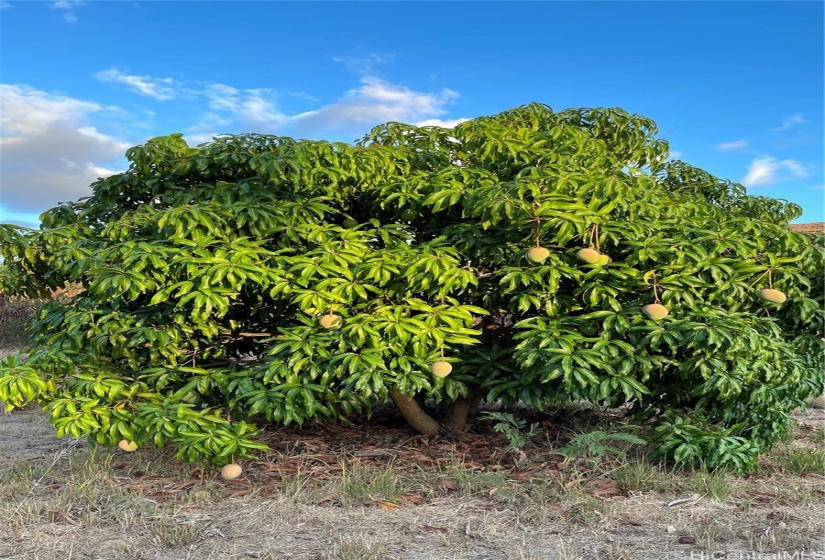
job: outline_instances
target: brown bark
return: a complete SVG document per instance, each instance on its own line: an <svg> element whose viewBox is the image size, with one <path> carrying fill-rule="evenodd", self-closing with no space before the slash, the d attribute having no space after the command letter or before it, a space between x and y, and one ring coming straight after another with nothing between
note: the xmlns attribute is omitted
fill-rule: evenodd
<svg viewBox="0 0 825 560"><path fill-rule="evenodd" d="M469 416L475 416L481 403L487 395L489 391L487 388L478 388L474 393L471 400L470 410L469 411Z"/></svg>
<svg viewBox="0 0 825 560"><path fill-rule="evenodd" d="M471 401L463 398L459 398L450 404L443 425L448 429L455 432L463 432L467 431L468 425L468 418L472 405Z"/></svg>
<svg viewBox="0 0 825 560"><path fill-rule="evenodd" d="M415 400L405 395L396 389L390 389L389 394L394 403L407 422L419 433L425 435L435 435L440 431L440 427L439 423L427 414Z"/></svg>

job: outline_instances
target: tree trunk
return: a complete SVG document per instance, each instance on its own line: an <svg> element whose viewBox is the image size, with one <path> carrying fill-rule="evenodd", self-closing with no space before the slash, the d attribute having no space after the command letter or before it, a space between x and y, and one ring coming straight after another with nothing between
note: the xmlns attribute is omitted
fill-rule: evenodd
<svg viewBox="0 0 825 560"><path fill-rule="evenodd" d="M472 405L471 401L463 398L459 398L450 404L443 425L448 429L455 432L466 432L468 427L467 421Z"/></svg>
<svg viewBox="0 0 825 560"><path fill-rule="evenodd" d="M427 414L415 400L405 395L396 389L390 389L389 394L394 403L407 422L419 433L425 435L436 435L440 430L440 424Z"/></svg>
<svg viewBox="0 0 825 560"><path fill-rule="evenodd" d="M476 415L479 407L490 390L483 388L478 388L474 393L471 402L469 413L471 417Z"/></svg>

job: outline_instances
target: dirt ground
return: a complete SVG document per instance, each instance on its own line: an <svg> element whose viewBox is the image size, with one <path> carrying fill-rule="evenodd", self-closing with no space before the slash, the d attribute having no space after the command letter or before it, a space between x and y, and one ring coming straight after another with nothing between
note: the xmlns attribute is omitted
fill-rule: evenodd
<svg viewBox="0 0 825 560"><path fill-rule="evenodd" d="M44 413L36 410L16 410L11 413L0 413L0 472L23 463L43 461L52 458L56 453L71 447L78 447L77 443L70 440L57 440L53 426L49 423L48 418Z"/></svg>

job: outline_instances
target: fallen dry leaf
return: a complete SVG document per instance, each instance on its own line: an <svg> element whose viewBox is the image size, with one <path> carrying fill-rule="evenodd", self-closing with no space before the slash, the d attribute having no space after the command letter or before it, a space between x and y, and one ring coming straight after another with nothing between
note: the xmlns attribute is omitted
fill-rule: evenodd
<svg viewBox="0 0 825 560"><path fill-rule="evenodd" d="M62 510L48 510L49 517L51 522L55 522L62 521L76 526L81 523L69 515L69 514Z"/></svg>
<svg viewBox="0 0 825 560"><path fill-rule="evenodd" d="M609 499L621 495L621 490L615 486L613 487L608 487L597 489L592 491L588 490L588 493L592 496L596 498L605 499Z"/></svg>
<svg viewBox="0 0 825 560"><path fill-rule="evenodd" d="M173 497L173 493L160 491L158 492L147 493L146 497L159 503L165 502Z"/></svg>
<svg viewBox="0 0 825 560"><path fill-rule="evenodd" d="M585 480L587 480L583 477L579 477L581 478L576 478L571 480L565 484L565 488L570 489L578 486Z"/></svg>
<svg viewBox="0 0 825 560"><path fill-rule="evenodd" d="M324 503L333 501L336 497L335 494L327 494L315 500L314 503L315 505L319 505Z"/></svg>
<svg viewBox="0 0 825 560"><path fill-rule="evenodd" d="M375 500L376 504L382 509L387 510L394 510L399 508L399 506L390 502L383 501L379 500Z"/></svg>
<svg viewBox="0 0 825 560"><path fill-rule="evenodd" d="M407 494L403 494L400 498L402 501L407 502L413 505L421 505L429 502L429 500L420 494L408 493Z"/></svg>
<svg viewBox="0 0 825 560"><path fill-rule="evenodd" d="M456 482L452 480L442 480L440 484L445 488L449 490L457 491L459 487L458 486L457 482Z"/></svg>

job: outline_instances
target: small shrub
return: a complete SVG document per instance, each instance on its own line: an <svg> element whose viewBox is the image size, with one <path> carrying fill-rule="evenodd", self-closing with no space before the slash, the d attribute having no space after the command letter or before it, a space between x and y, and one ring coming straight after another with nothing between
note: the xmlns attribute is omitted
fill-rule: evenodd
<svg viewBox="0 0 825 560"><path fill-rule="evenodd" d="M568 444L556 450L556 452L568 458L581 457L596 462L607 456L616 457L624 457L627 450L614 444L639 445L646 445L646 440L632 434L621 432L610 433L599 430L589 432L572 437Z"/></svg>
<svg viewBox="0 0 825 560"><path fill-rule="evenodd" d="M541 429L538 423L531 423L528 428L526 421L506 412L487 412L479 416L482 419L494 420L493 429L498 432L503 433L508 440L508 450L519 450L526 446L530 438L540 433Z"/></svg>

